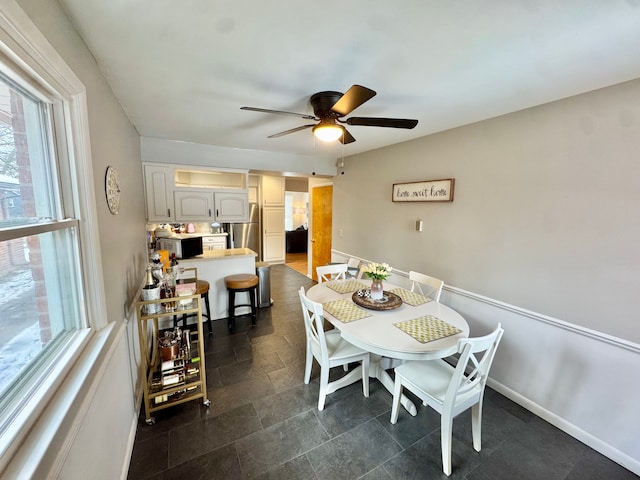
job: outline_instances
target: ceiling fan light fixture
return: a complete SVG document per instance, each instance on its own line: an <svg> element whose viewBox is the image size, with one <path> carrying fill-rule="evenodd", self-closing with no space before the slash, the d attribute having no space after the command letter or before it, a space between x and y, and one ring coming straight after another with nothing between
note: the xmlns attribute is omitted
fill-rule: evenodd
<svg viewBox="0 0 640 480"><path fill-rule="evenodd" d="M322 141L327 142L331 142L336 140L343 136L343 128L335 123L321 121L321 123L313 127L312 131L315 137Z"/></svg>

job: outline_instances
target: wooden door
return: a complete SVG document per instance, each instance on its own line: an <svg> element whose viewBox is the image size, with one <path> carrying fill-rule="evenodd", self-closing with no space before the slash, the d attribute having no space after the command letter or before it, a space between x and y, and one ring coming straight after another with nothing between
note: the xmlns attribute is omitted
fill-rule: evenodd
<svg viewBox="0 0 640 480"><path fill-rule="evenodd" d="M311 269L312 279L317 281L316 267L320 265L325 265L331 261L332 235L332 207L333 185L312 187L311 214L311 232L312 238L311 243L312 255Z"/></svg>

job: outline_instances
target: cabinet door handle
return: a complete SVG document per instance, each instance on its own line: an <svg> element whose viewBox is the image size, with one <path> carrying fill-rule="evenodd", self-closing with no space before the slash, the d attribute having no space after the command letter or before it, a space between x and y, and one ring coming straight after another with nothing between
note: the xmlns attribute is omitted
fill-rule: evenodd
<svg viewBox="0 0 640 480"><path fill-rule="evenodd" d="M211 217L211 209L209 209L209 217Z"/></svg>
<svg viewBox="0 0 640 480"><path fill-rule="evenodd" d="M169 207L168 212L168 217L171 217L171 211Z"/></svg>
<svg viewBox="0 0 640 480"><path fill-rule="evenodd" d="M216 218L219 217L219 211L220 210L216 209Z"/></svg>

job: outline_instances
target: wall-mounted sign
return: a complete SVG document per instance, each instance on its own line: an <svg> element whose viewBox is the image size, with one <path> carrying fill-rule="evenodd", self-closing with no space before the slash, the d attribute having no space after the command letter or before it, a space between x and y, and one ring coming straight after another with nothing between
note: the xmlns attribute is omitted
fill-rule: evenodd
<svg viewBox="0 0 640 480"><path fill-rule="evenodd" d="M438 180L393 184L392 201L395 202L452 202L454 191L454 179L442 179Z"/></svg>

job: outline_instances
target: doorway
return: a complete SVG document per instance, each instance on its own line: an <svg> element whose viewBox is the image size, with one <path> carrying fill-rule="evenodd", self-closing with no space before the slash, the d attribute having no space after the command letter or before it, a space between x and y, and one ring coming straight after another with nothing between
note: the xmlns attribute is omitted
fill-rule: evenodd
<svg viewBox="0 0 640 480"><path fill-rule="evenodd" d="M308 271L308 229L309 221L308 217L309 207L309 194L308 179L287 177L285 183L285 265L307 276Z"/></svg>

